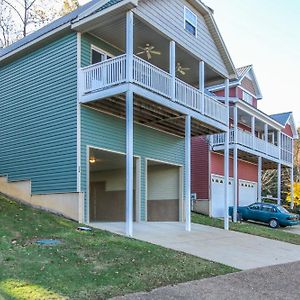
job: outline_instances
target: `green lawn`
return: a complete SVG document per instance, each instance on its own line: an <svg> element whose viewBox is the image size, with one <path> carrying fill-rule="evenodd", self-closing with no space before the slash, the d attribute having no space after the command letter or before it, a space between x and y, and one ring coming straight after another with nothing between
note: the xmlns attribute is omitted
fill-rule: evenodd
<svg viewBox="0 0 300 300"><path fill-rule="evenodd" d="M237 271L230 267L200 259L196 257L167 249L147 243L134 240L98 230L91 232L78 232L76 229L79 224L51 214L30 208L0 196L0 299L40 299L102 299L131 292L142 291L169 284L204 278ZM37 246L34 241L43 238L55 238L60 239L64 242L58 246Z"/></svg>
<svg viewBox="0 0 300 300"><path fill-rule="evenodd" d="M300 245L300 235L295 234L286 232L281 229L272 229L264 225L256 224L248 222L241 223L230 223L230 230L236 231L240 232L259 236L271 239L277 240L294 244ZM195 223L211 226L219 228L223 228L224 224L222 220L214 218L211 218L202 214L192 213L192 222Z"/></svg>

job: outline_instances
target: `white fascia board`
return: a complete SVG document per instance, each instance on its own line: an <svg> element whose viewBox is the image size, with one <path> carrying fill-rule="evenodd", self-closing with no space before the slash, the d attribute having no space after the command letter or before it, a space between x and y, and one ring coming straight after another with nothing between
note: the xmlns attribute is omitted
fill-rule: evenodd
<svg viewBox="0 0 300 300"><path fill-rule="evenodd" d="M297 139L299 138L297 128L295 124L295 119L294 121L293 113L291 113L285 125L288 123L290 123L291 128L293 133L293 139Z"/></svg>
<svg viewBox="0 0 300 300"><path fill-rule="evenodd" d="M279 123L266 114L249 104L239 99L238 100L236 103L237 107L242 110L262 121L278 130L281 130L285 127Z"/></svg>
<svg viewBox="0 0 300 300"><path fill-rule="evenodd" d="M138 4L138 0L124 0L105 9L94 14L89 15L85 14L81 16L80 14L77 19L73 20L71 28L74 30L80 31L84 30L85 27L88 27L88 23L94 21L99 18L114 11L116 11L121 8L124 7L128 10L137 6Z"/></svg>
<svg viewBox="0 0 300 300"><path fill-rule="evenodd" d="M35 39L30 42L25 44L22 46L12 51L1 57L0 58L0 62L4 61L5 60L18 53L27 49L35 44L37 44L42 41L53 36L70 27L70 22L69 22L65 24L61 26L60 26L53 30Z"/></svg>

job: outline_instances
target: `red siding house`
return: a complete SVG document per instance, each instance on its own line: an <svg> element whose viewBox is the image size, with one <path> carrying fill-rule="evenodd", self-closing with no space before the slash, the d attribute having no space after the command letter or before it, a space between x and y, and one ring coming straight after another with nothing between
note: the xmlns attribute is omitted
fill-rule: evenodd
<svg viewBox="0 0 300 300"><path fill-rule="evenodd" d="M257 108L257 103L263 98L252 65L237 69L238 79L230 81L229 88L230 110L229 131L229 149L230 153L229 168L229 190L228 201L230 206L245 205L262 200L261 192L262 188L261 177L263 169L276 169L280 175L282 168L289 168L291 172L291 181L293 174L293 139L297 138L297 132L291 112L268 115ZM193 210L215 217L223 217L225 204L224 187L224 151L225 133L203 137L195 137L192 141L192 192L195 200ZM213 86L207 88L209 92L217 96L220 101L225 101L225 86L222 84ZM281 177L279 174L277 199L279 204L281 198Z"/></svg>

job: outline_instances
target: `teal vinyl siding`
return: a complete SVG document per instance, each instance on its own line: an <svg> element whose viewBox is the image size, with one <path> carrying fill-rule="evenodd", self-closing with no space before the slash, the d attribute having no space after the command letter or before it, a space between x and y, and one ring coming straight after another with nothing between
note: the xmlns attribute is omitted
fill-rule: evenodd
<svg viewBox="0 0 300 300"><path fill-rule="evenodd" d="M1 143L0 152L0 173L8 175L9 180L19 180L30 179L32 183L32 193L76 192L77 188L77 159L76 152L77 130L77 41L76 34L72 33L50 43L27 55L18 59L11 63L0 68L0 118L1 122L0 139Z"/></svg>
<svg viewBox="0 0 300 300"><path fill-rule="evenodd" d="M108 44L94 36L87 33L83 34L82 33L81 44L81 66L83 67L87 66L91 64L91 46L93 45L109 53L114 56L117 56L122 54L120 51Z"/></svg>
<svg viewBox="0 0 300 300"><path fill-rule="evenodd" d="M83 193L87 191L87 145L125 153L126 149L126 141L125 120L105 114L89 108L82 106L81 111L81 140L82 144L81 153L82 166L81 170L82 188ZM171 163L184 165L184 139L150 128L141 125L135 124L134 129L134 154L141 157L141 219L145 221L145 159L148 158L165 161ZM85 201L85 213L87 210L87 201ZM87 215L84 220L87 221Z"/></svg>

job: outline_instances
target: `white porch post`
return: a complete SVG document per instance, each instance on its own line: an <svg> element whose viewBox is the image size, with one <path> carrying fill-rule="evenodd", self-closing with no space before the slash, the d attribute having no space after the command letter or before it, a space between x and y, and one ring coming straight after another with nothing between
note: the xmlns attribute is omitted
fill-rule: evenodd
<svg viewBox="0 0 300 300"><path fill-rule="evenodd" d="M233 221L236 222L237 220L237 216L238 196L238 150L237 145L238 139L237 141L238 127L238 109L236 105L235 105L233 109L234 109L233 119L234 127L234 142L235 140L234 148L233 167L234 187L234 204L233 217Z"/></svg>
<svg viewBox="0 0 300 300"><path fill-rule="evenodd" d="M265 145L265 150L267 153L268 141L268 126L266 123L264 126L264 131Z"/></svg>
<svg viewBox="0 0 300 300"><path fill-rule="evenodd" d="M201 96L200 111L203 115L204 111L204 105L205 93L204 95L205 89L205 65L204 61L200 61L199 64L199 88L201 92Z"/></svg>
<svg viewBox="0 0 300 300"><path fill-rule="evenodd" d="M255 136L256 138L255 131L255 117L253 116L251 116L251 125L252 141L252 147L256 146L255 145Z"/></svg>
<svg viewBox="0 0 300 300"><path fill-rule="evenodd" d="M258 192L257 198L258 202L261 202L262 200L262 157L258 157L258 188L257 192Z"/></svg>
<svg viewBox="0 0 300 300"><path fill-rule="evenodd" d="M185 216L186 226L186 231L191 231L191 116L187 115L185 119L185 212L186 218Z"/></svg>
<svg viewBox="0 0 300 300"><path fill-rule="evenodd" d="M126 93L126 236L133 236L133 158L133 101L133 92L129 90Z"/></svg>
<svg viewBox="0 0 300 300"><path fill-rule="evenodd" d="M126 76L127 82L131 82L132 81L133 73L133 41L134 37L133 20L134 19L132 11L128 11L126 14Z"/></svg>
<svg viewBox="0 0 300 300"><path fill-rule="evenodd" d="M278 150L279 148L278 152L279 150L278 157L280 159L282 159L281 150L281 131L278 131L277 134L277 138Z"/></svg>
<svg viewBox="0 0 300 300"><path fill-rule="evenodd" d="M278 163L277 174L277 204L280 205L281 203L281 165L282 164Z"/></svg>
<svg viewBox="0 0 300 300"><path fill-rule="evenodd" d="M170 41L169 52L170 50L169 59L170 59L169 64L170 74L172 79L171 86L171 97L173 101L175 101L176 95L176 45L175 41Z"/></svg>
<svg viewBox="0 0 300 300"><path fill-rule="evenodd" d="M229 79L225 79L225 104L227 108L227 128L225 133L224 150L224 228L225 230L229 230L229 222L228 203L229 189Z"/></svg>
<svg viewBox="0 0 300 300"><path fill-rule="evenodd" d="M290 176L291 188L290 190L291 204L290 206L293 210L294 206L294 186L293 188L294 184L294 168L292 165L290 172Z"/></svg>

